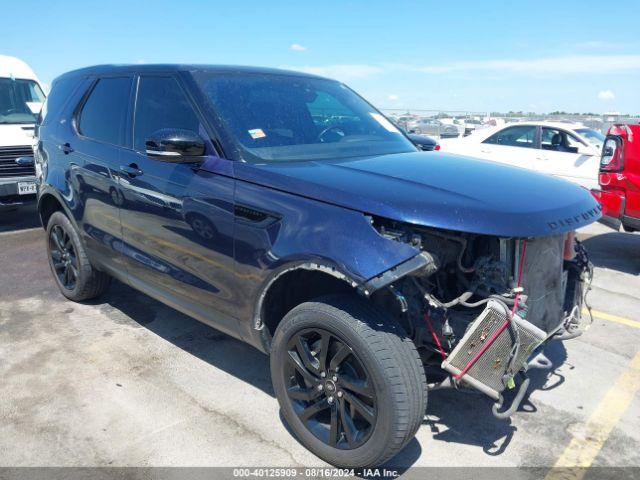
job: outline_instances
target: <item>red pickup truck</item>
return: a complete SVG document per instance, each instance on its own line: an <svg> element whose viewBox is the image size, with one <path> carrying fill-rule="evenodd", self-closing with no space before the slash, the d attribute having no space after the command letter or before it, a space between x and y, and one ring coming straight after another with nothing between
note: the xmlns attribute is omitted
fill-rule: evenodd
<svg viewBox="0 0 640 480"><path fill-rule="evenodd" d="M626 232L640 231L640 125L625 125L617 124L610 127L602 152L599 177L600 191L593 192L603 207L603 215L601 222L617 230L622 225Z"/></svg>

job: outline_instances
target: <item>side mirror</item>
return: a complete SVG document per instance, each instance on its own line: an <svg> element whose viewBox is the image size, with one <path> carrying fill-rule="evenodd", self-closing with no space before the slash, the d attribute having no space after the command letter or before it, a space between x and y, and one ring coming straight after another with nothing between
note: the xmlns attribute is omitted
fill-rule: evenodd
<svg viewBox="0 0 640 480"><path fill-rule="evenodd" d="M171 129L167 128L156 131L145 141L145 146L147 155L168 162L182 162L193 161L193 159L183 157L199 157L204 155L206 149L205 142L197 133L190 130L178 129Z"/></svg>

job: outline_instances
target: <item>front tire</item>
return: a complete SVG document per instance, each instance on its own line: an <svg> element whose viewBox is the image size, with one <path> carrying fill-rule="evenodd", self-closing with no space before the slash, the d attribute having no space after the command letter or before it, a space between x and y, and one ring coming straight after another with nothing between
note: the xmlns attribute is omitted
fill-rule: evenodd
<svg viewBox="0 0 640 480"><path fill-rule="evenodd" d="M61 211L52 214L47 225L47 243L49 264L56 283L61 292L66 298L78 302L94 298L105 292L110 284L111 277L105 273L97 270L91 265L78 235L70 221Z"/></svg>
<svg viewBox="0 0 640 480"><path fill-rule="evenodd" d="M284 418L303 445L319 457L336 466L357 468L378 466L393 457L412 439L423 420L426 407L427 394L424 370L417 349L398 323L360 298L347 295L333 295L299 305L287 314L277 328L273 339L271 357L271 372L273 384Z"/></svg>

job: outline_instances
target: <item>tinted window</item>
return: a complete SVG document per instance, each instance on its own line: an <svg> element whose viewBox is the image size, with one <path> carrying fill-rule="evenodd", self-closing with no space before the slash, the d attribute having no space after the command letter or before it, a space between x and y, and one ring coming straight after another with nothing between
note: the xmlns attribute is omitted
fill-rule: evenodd
<svg viewBox="0 0 640 480"><path fill-rule="evenodd" d="M512 146L533 148L534 146L536 127L534 126L514 126L502 130L496 133L484 141L484 143L508 146Z"/></svg>
<svg viewBox="0 0 640 480"><path fill-rule="evenodd" d="M373 107L345 86L335 81L302 76L269 74L233 74L195 73L195 77L203 92L210 100L225 128L225 132L234 146L230 151L236 150L243 159L256 162L271 161L327 160L361 156L416 151L415 147L402 135L398 129Z"/></svg>
<svg viewBox="0 0 640 480"><path fill-rule="evenodd" d="M144 77L140 78L134 125L134 148L139 151L145 151L145 140L159 129L171 128L191 130L204 136L197 116L190 104L184 92L173 77Z"/></svg>
<svg viewBox="0 0 640 480"><path fill-rule="evenodd" d="M91 92L81 111L79 121L79 130L82 135L102 142L118 145L123 145L122 134L123 130L122 126L125 119L129 101L131 79L126 77L100 79Z"/></svg>

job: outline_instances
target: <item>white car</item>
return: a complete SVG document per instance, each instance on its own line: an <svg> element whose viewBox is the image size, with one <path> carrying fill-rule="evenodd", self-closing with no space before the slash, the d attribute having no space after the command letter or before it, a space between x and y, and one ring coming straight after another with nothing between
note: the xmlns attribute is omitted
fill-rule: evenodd
<svg viewBox="0 0 640 480"><path fill-rule="evenodd" d="M597 131L578 124L557 122L519 122L492 128L479 130L467 137L441 141L441 151L475 157L529 169L561 177L590 189L598 187L598 176L600 156L605 136Z"/></svg>

